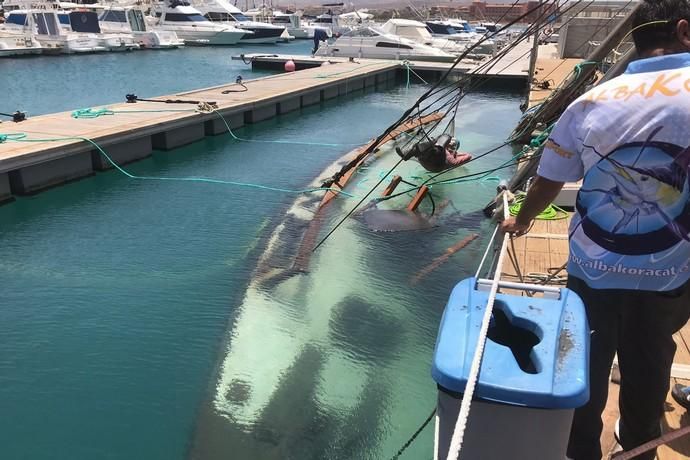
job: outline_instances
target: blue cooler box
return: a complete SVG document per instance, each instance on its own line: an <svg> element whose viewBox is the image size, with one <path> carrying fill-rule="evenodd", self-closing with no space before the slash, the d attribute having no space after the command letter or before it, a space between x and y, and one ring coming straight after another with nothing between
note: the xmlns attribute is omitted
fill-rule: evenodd
<svg viewBox="0 0 690 460"><path fill-rule="evenodd" d="M589 397L589 329L583 302L573 291L563 288L558 299L497 294L496 300L460 457L464 460L564 460L574 409L586 403ZM478 290L475 278L470 278L459 283L452 292L441 322L434 355L432 375L439 386L435 458L446 459L466 384L489 294L488 289Z"/></svg>

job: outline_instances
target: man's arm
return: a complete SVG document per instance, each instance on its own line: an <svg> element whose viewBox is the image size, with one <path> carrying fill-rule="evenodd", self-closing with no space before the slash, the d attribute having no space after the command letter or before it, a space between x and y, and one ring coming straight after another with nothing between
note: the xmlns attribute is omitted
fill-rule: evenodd
<svg viewBox="0 0 690 460"><path fill-rule="evenodd" d="M505 232L516 233L522 233L528 230L531 223L536 217L540 213L550 204L551 204L563 187L564 182L558 182L550 180L537 175L535 180L532 184L523 203L519 213L516 217L511 217L502 222L501 226L501 230Z"/></svg>

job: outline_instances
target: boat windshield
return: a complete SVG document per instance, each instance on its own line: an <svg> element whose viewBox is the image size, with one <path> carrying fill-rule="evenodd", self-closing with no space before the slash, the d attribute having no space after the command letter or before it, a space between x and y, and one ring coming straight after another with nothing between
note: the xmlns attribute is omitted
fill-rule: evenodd
<svg viewBox="0 0 690 460"><path fill-rule="evenodd" d="M126 12L129 18L130 26L132 31L140 32L144 32L147 30L143 12L140 10L131 9Z"/></svg>
<svg viewBox="0 0 690 460"><path fill-rule="evenodd" d="M6 22L10 24L14 24L23 26L26 25L27 19L27 15L22 13L10 13L8 17L6 18Z"/></svg>
<svg viewBox="0 0 690 460"><path fill-rule="evenodd" d="M233 15L232 15L235 19L236 20L240 22L247 21L251 20L246 16L244 14L238 13L233 13Z"/></svg>
<svg viewBox="0 0 690 460"><path fill-rule="evenodd" d="M125 12L123 11L105 10L99 18L100 21L105 22L111 22L126 23L127 21Z"/></svg>
<svg viewBox="0 0 690 460"><path fill-rule="evenodd" d="M346 33L342 36L361 38L368 37L376 37L382 34L376 31L371 28L359 28L361 29L356 29Z"/></svg>
<svg viewBox="0 0 690 460"><path fill-rule="evenodd" d="M54 14L48 13L33 13L33 18L37 28L39 35L59 35L57 22Z"/></svg>
<svg viewBox="0 0 690 460"><path fill-rule="evenodd" d="M166 21L177 22L209 22L206 18L200 14L169 13L166 13L165 18Z"/></svg>

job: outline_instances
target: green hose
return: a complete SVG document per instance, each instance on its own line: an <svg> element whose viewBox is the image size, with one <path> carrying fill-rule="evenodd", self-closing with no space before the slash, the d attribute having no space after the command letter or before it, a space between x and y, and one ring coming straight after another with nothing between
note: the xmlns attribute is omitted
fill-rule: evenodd
<svg viewBox="0 0 690 460"><path fill-rule="evenodd" d="M553 204L551 204L535 218L538 220L560 220L568 218L568 213L561 208ZM524 193L516 194L514 201L509 207L509 211L512 216L517 216L521 209L526 196Z"/></svg>

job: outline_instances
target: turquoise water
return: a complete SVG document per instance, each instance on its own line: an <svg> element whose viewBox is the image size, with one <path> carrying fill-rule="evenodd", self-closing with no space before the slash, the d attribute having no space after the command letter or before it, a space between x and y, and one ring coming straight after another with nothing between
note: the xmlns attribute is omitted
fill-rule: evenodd
<svg viewBox="0 0 690 460"><path fill-rule="evenodd" d="M0 207L0 438L0 459L109 459L258 458L379 458L387 451L391 455L427 415L434 402L434 385L427 373L438 321L451 284L474 271L483 247L472 244L429 281L412 290L407 286L411 270L422 266L468 231L448 224L429 234L373 234L350 227L366 245L362 253L377 255L364 265L356 265L346 232L338 233L312 261L314 270L324 270L346 290L361 285L363 300L350 298L330 318L321 314L329 336L299 351L292 367L277 381L264 382L278 390L256 423L247 425L218 416L213 402L227 347L256 346L239 364L247 374L260 367L259 349L284 348L278 336L261 335L244 328L250 303L246 297L258 259L295 196L210 184L132 181L112 170ZM223 82L232 48L145 53L162 61L141 73L136 54L79 56L65 69L60 58L10 61L11 65L44 66L42 82L59 81L61 88L71 88L70 78L85 82L119 69L119 77L99 80L97 95L81 91L66 96L43 89L14 94L36 113L117 101L122 93L160 94ZM296 189L305 187L322 170L350 148L239 143L224 134L169 152L159 152L127 168L139 175L202 176ZM354 95L238 130L238 135L250 138L362 143L379 133L424 90L421 86ZM485 93L467 96L457 121L463 148L474 151L492 147L508 134L520 115L518 95ZM464 212L480 208L493 194L494 182L457 185L463 197L454 203ZM184 79L177 60L167 61L166 56L180 56L209 63L203 71ZM430 456L431 430L426 431L405 459ZM291 336L314 323L298 309L285 310L297 326L284 332ZM328 302L334 292L309 282L307 303ZM468 171L494 166L511 157L507 148L474 164ZM328 387L313 381L311 370L329 368ZM331 221L352 204L351 200L334 207ZM325 365L341 354L347 357L337 365ZM364 181L353 190L361 195L368 187ZM240 386L233 393L240 399L247 390ZM4 84L19 81L1 73ZM286 299L275 298L275 309ZM384 289L392 298L380 298Z"/></svg>

